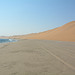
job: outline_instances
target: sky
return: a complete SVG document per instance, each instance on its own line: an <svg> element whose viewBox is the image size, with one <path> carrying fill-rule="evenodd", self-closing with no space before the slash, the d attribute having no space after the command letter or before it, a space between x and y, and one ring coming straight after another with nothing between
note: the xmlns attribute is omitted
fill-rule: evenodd
<svg viewBox="0 0 75 75"><path fill-rule="evenodd" d="M75 0L0 0L0 36L6 36L19 35L23 35L32 33L36 33L41 32L55 28L63 25L69 22L74 21L75 21Z"/></svg>

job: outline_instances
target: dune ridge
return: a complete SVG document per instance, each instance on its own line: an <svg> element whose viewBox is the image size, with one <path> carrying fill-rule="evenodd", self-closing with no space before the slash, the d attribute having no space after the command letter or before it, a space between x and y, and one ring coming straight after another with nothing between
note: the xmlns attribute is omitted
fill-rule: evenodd
<svg viewBox="0 0 75 75"><path fill-rule="evenodd" d="M38 33L34 33L26 35L18 36L13 36L9 38L25 39L37 39L50 40L64 41L70 41L75 42L75 21L71 21L73 22L70 22L66 24L63 25L63 26L56 28L55 28L51 30L46 31Z"/></svg>

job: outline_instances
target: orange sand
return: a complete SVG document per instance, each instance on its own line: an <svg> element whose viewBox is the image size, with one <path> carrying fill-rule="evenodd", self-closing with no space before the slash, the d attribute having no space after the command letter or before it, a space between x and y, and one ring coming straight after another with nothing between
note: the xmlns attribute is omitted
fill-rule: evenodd
<svg viewBox="0 0 75 75"><path fill-rule="evenodd" d="M72 42L75 42L75 21L70 22L62 26L51 30L49 30L44 32L40 32L40 33L33 33L34 34L22 35L22 36L13 36L12 38L17 38L17 39L43 39L44 40L72 41ZM11 38L11 37L10 38Z"/></svg>

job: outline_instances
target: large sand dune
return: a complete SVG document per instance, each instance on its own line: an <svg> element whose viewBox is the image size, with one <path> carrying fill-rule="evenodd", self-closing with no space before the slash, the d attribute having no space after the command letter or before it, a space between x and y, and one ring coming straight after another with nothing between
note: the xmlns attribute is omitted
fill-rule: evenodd
<svg viewBox="0 0 75 75"><path fill-rule="evenodd" d="M50 30L43 32L30 34L26 35L18 36L13 36L13 38L26 39L38 39L51 40L65 41L70 41L75 42L75 21L71 21L73 22L70 22L60 27Z"/></svg>

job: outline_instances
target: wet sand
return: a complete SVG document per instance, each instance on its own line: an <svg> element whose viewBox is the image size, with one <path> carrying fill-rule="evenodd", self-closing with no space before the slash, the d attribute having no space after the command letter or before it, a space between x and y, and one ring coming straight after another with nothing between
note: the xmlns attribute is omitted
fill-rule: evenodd
<svg viewBox="0 0 75 75"><path fill-rule="evenodd" d="M75 75L75 42L64 42L58 41L42 40L18 40L20 41L9 43L4 43L0 44L0 75Z"/></svg>

